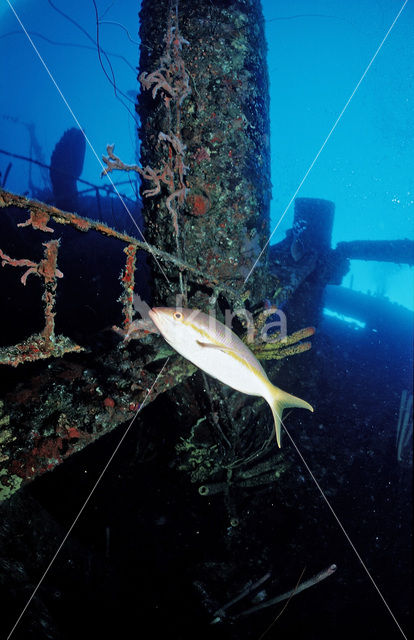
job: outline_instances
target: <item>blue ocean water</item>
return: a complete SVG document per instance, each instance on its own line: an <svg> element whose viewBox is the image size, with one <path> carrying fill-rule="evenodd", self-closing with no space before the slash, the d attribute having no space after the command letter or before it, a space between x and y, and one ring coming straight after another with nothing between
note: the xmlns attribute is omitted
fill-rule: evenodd
<svg viewBox="0 0 414 640"><path fill-rule="evenodd" d="M410 30L413 8L409 2L357 89L358 84L400 9L399 3L385 0L344 3L298 1L287 3L266 0L263 4L269 53L269 68L271 95L271 143L273 196L271 208L272 229L278 226L271 242L279 242L293 222L292 196L325 198L335 202L336 211L333 241L413 238L414 230L414 200L411 169L413 150L412 122L413 82L412 60L414 54ZM84 129L94 150L87 147L82 178L94 184L101 184L99 160L109 144L114 142L119 156L135 162L137 117L134 110L138 48L136 23L139 3L117 2L108 7L100 6L100 41L111 60L102 60L109 76L116 79L118 97L102 69L95 47L96 18L93 4L77 1L56 6L78 24L71 22L45 1L35 3L22 0L13 4L59 87L54 85L6 2L2 3L0 51L4 62L1 77L2 107L0 117L1 149L48 163L55 145L65 130L77 126L74 115ZM386 297L410 309L414 308L413 271L408 266L387 263L354 261L343 285L354 289ZM2 155L1 161L2 176L11 160L12 166L7 177L7 188L21 193L29 188L30 182L38 187L47 186L47 173L22 161ZM315 158L351 96L349 104L313 166ZM134 195L126 184L121 191Z"/></svg>
<svg viewBox="0 0 414 640"><path fill-rule="evenodd" d="M264 0L271 89L272 173L273 188L272 219L275 225L307 173L319 150L323 149L300 189L299 196L322 197L334 201L336 206L333 242L349 240L412 238L414 229L414 198L412 176L413 139L410 113L413 101L413 46L410 32L414 8L408 3L374 60L373 59L403 3L395 2L300 2L281 3ZM406 265L355 262L343 285L376 295L384 295L410 309L414 309L413 271ZM280 232L291 224L291 208L279 227ZM359 81L372 61L370 68L358 87Z"/></svg>
<svg viewBox="0 0 414 640"><path fill-rule="evenodd" d="M413 133L413 6L409 2L390 31L402 3L386 0L350 2L264 0L271 96L271 148L273 193L271 212L272 244L282 240L293 221L294 197L322 198L335 202L333 241L414 239ZM391 263L354 261L342 284L346 292L328 291L328 306L315 350L319 355L320 386L312 435L308 426L296 430L296 437L325 479L324 488L339 493L339 514L364 559L368 556L386 600L398 609L399 589L407 589L407 568L400 582L402 567L409 564L406 529L411 496L409 482L411 446L398 451L398 427L404 393L412 394L412 317L407 312L414 310L413 267ZM109 59L100 60L96 48L96 15L92 1L57 2L18 0L12 2L21 21L20 25L6 1L2 0L0 11L0 96L0 181L7 190L42 197L52 190L48 170L19 156L47 165L63 132L80 125L88 136L80 190L95 198L95 185L106 184L99 159L112 142L118 155L132 163L137 159L136 69L139 57L138 2L97 2L100 19L99 40ZM338 582L330 583L306 608L326 616L332 628L335 615L342 622L352 610L364 631L358 636L358 626L350 627L356 637L368 638L370 616L378 616L389 638L403 637L341 533L334 525L328 532L322 526L320 555L324 560L333 538ZM134 528L123 539L117 518L128 531L131 503L137 514L143 512L156 533L147 548L154 554L181 541L183 526L173 534L164 524L175 520L171 503L163 508L147 491L145 498L118 498L119 487L106 490L113 504L120 499L117 509L107 516L108 503L100 497L97 531L115 530L116 545L132 550L137 543ZM158 585L162 562L170 560L180 587L180 564L171 550L153 568L149 559L145 576L153 590L161 589L161 604L176 596L172 585L164 592ZM332 516L309 491L308 501L297 509L315 523L326 522ZM286 492L290 501L309 480L302 468ZM133 479L147 487L157 483L157 471L141 469ZM139 561L132 562L135 574L121 594L129 606L135 606L130 584L139 579ZM295 627L296 638L325 638L313 629ZM176 505L182 521L197 522L189 505ZM90 543L96 525L88 520L79 538ZM128 180L118 188L133 201L137 185ZM388 301L403 307L383 317L381 303ZM128 559L122 557L117 568L121 576L129 572ZM74 487L86 492L73 462ZM405 602L396 615L408 621L410 613ZM67 488L67 500L74 512L78 506L76 499ZM237 637L228 629L216 631L218 637ZM191 534L208 542L209 531L195 532ZM298 515L298 531L306 538L306 527ZM131 224L121 208L120 227ZM283 528L283 506L274 519ZM301 618L301 606L294 604L293 617ZM366 310L366 292L372 299L371 312ZM283 637L290 637L288 617ZM214 518L206 506L205 521ZM187 550L186 561L192 563L192 552ZM57 596L59 612L66 607ZM110 545L103 536L98 545ZM377 625L371 637L380 637ZM257 639L263 630L263 624L258 625ZM157 603L150 615L158 616ZM99 461L89 465L99 470ZM98 453L107 454L103 444Z"/></svg>

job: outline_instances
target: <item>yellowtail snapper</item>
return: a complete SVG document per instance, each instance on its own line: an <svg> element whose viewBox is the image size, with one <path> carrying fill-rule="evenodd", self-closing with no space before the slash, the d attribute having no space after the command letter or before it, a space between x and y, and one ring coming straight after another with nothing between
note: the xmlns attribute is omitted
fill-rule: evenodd
<svg viewBox="0 0 414 640"><path fill-rule="evenodd" d="M211 316L197 309L157 307L149 311L150 317L167 342L179 353L208 374L242 393L262 397L267 401L271 408L273 415L278 446L281 447L281 421L283 410L289 407L305 408L313 412L313 407L305 401L285 392L272 384L262 366L247 345L228 327Z"/></svg>

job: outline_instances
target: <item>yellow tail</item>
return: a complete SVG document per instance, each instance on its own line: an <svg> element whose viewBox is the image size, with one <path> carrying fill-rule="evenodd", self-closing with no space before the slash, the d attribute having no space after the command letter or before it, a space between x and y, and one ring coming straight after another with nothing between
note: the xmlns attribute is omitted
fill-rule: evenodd
<svg viewBox="0 0 414 640"><path fill-rule="evenodd" d="M266 398L272 410L274 420L277 443L280 449L281 445L281 428L282 414L284 409L291 407L308 409L312 412L314 411L313 407L305 401L288 393L283 391L274 385L269 385L269 396Z"/></svg>

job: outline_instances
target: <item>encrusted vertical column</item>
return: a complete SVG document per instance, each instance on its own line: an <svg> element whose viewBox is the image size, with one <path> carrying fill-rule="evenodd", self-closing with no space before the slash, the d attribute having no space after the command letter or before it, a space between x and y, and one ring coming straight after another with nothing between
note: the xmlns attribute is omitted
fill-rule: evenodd
<svg viewBox="0 0 414 640"><path fill-rule="evenodd" d="M143 198L147 240L165 250L179 254L183 259L242 293L249 289L252 302L264 297L266 251L246 283L244 281L268 239L270 190L269 117L268 81L263 17L259 0L208 1L178 0L177 4L168 0L143 0L140 33L141 38L140 77L142 91L137 108L141 119L141 166L158 172L162 187L156 194ZM154 264L154 297L157 302L172 304L183 286L189 306L204 306L207 294L185 282L185 275L169 269L170 285ZM143 180L143 192L149 187Z"/></svg>

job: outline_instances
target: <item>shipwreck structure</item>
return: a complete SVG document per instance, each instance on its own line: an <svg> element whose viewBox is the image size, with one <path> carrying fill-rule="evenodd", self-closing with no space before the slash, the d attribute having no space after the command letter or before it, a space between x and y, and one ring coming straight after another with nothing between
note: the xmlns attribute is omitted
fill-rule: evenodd
<svg viewBox="0 0 414 640"><path fill-rule="evenodd" d="M37 276L37 310L42 299L43 313L37 311L38 326L30 336L28 322L18 321L24 340L0 348L0 364L7 367L25 366L24 380L8 390L2 401L2 429L0 443L0 482L2 499L133 416L138 407L187 380L183 402L191 407L193 394L200 395L199 383L190 381L195 367L172 353L134 312L134 293L143 275L136 267L137 253L146 253L152 272L151 303L169 305L180 304L216 311L221 319L225 308L236 311L235 329L242 335L246 330L245 311L254 316L259 332L271 315L287 311L291 335L264 348L259 344L252 346L259 357L266 359L272 376L276 376L283 358L310 349L308 339L320 320L325 286L340 284L352 258L413 264L413 242L406 240L387 242L343 242L331 249L334 203L300 197L295 202L294 225L283 241L268 248L270 195L268 91L263 25L257 3L238 4L237 9L180 2L180 16L169 12L167 0L142 7L140 81L142 89L137 107L141 117L141 165L128 165L116 155L113 145L107 148L105 173L134 172L142 178L144 233L125 234L97 220L4 191L0 195L4 232L13 224L19 227L23 245L37 248L21 258L21 247L11 256L3 241L0 255L9 286L20 301ZM55 333L59 315L69 315L74 301L62 299L63 309L57 317L56 296L62 281L70 280L72 274L59 268L68 228L82 237L85 252L95 236L111 239L111 254L117 251L122 268L117 302L108 298L104 305L113 310L112 321L123 342L113 335L96 351L96 344ZM202 483L217 482L211 470L223 468L244 451L260 447L261 442L249 442L250 435L239 433L240 396L206 381L209 407L220 406L225 397L226 413L213 411L213 426L225 449L208 462L209 471L189 472ZM81 148L72 163L76 165L73 179L55 163L51 173L58 200L68 202L69 197L82 210L76 186L83 156ZM64 163L64 141L79 145L78 135L69 130L56 147L53 157ZM244 420L248 425L257 411L257 402L246 406ZM29 362L54 358L31 376ZM204 406L193 418L195 425L209 420ZM186 457L192 458L196 435L192 430ZM163 359L170 358L161 378L157 378ZM29 305L34 306L32 293L28 292ZM9 267L24 269L19 275ZM86 254L85 269L90 269Z"/></svg>
<svg viewBox="0 0 414 640"><path fill-rule="evenodd" d="M322 199L297 198L293 226L282 242L268 247L270 187L268 83L263 19L257 0L211 3L179 2L179 12L172 11L169 0L143 0L141 14L140 96L137 107L141 120L141 164L118 157L115 144L106 148L104 173L112 180L117 172L135 173L141 178L143 228L129 233L61 206L73 198L83 206L74 180L65 180L64 200L49 205L2 189L0 196L2 278L9 288L3 313L13 312L0 351L1 373L4 391L0 401L0 498L6 505L24 487L123 424L125 433L133 421L145 432L136 461L143 462L165 446L171 455L168 463L185 481L186 488L204 499L220 496L230 534L240 552L247 540L240 525L246 510L244 492L255 489L265 505L264 491L292 467L291 458L275 447L270 413L262 400L244 396L207 378L170 349L147 322L143 300L137 304L137 291L151 290L145 303L167 306L180 305L214 311L222 321L227 308L234 312L233 329L243 338L250 328L256 336L251 346L274 381L282 374L286 385L309 399L317 393L318 375L309 365L311 338L320 323L326 287L340 284L353 258L413 264L412 241L340 243L334 250L330 244L335 204ZM64 244L77 240L78 271L89 284L97 283L106 313L96 313L89 303L91 288L81 292L80 277L71 287L72 265ZM157 399L164 397L172 424L180 424L163 436L152 436L143 427L148 406L156 424L167 418ZM221 608L209 600L204 579L211 567L205 567L204 578L193 582L210 615L220 619L232 602ZM270 323L277 327L272 340L263 345L260 332ZM307 582L309 587L336 571L332 564ZM111 264L98 257L110 253ZM14 226L11 243L6 232ZM409 426L404 414L400 425ZM258 540L251 542L257 552Z"/></svg>

